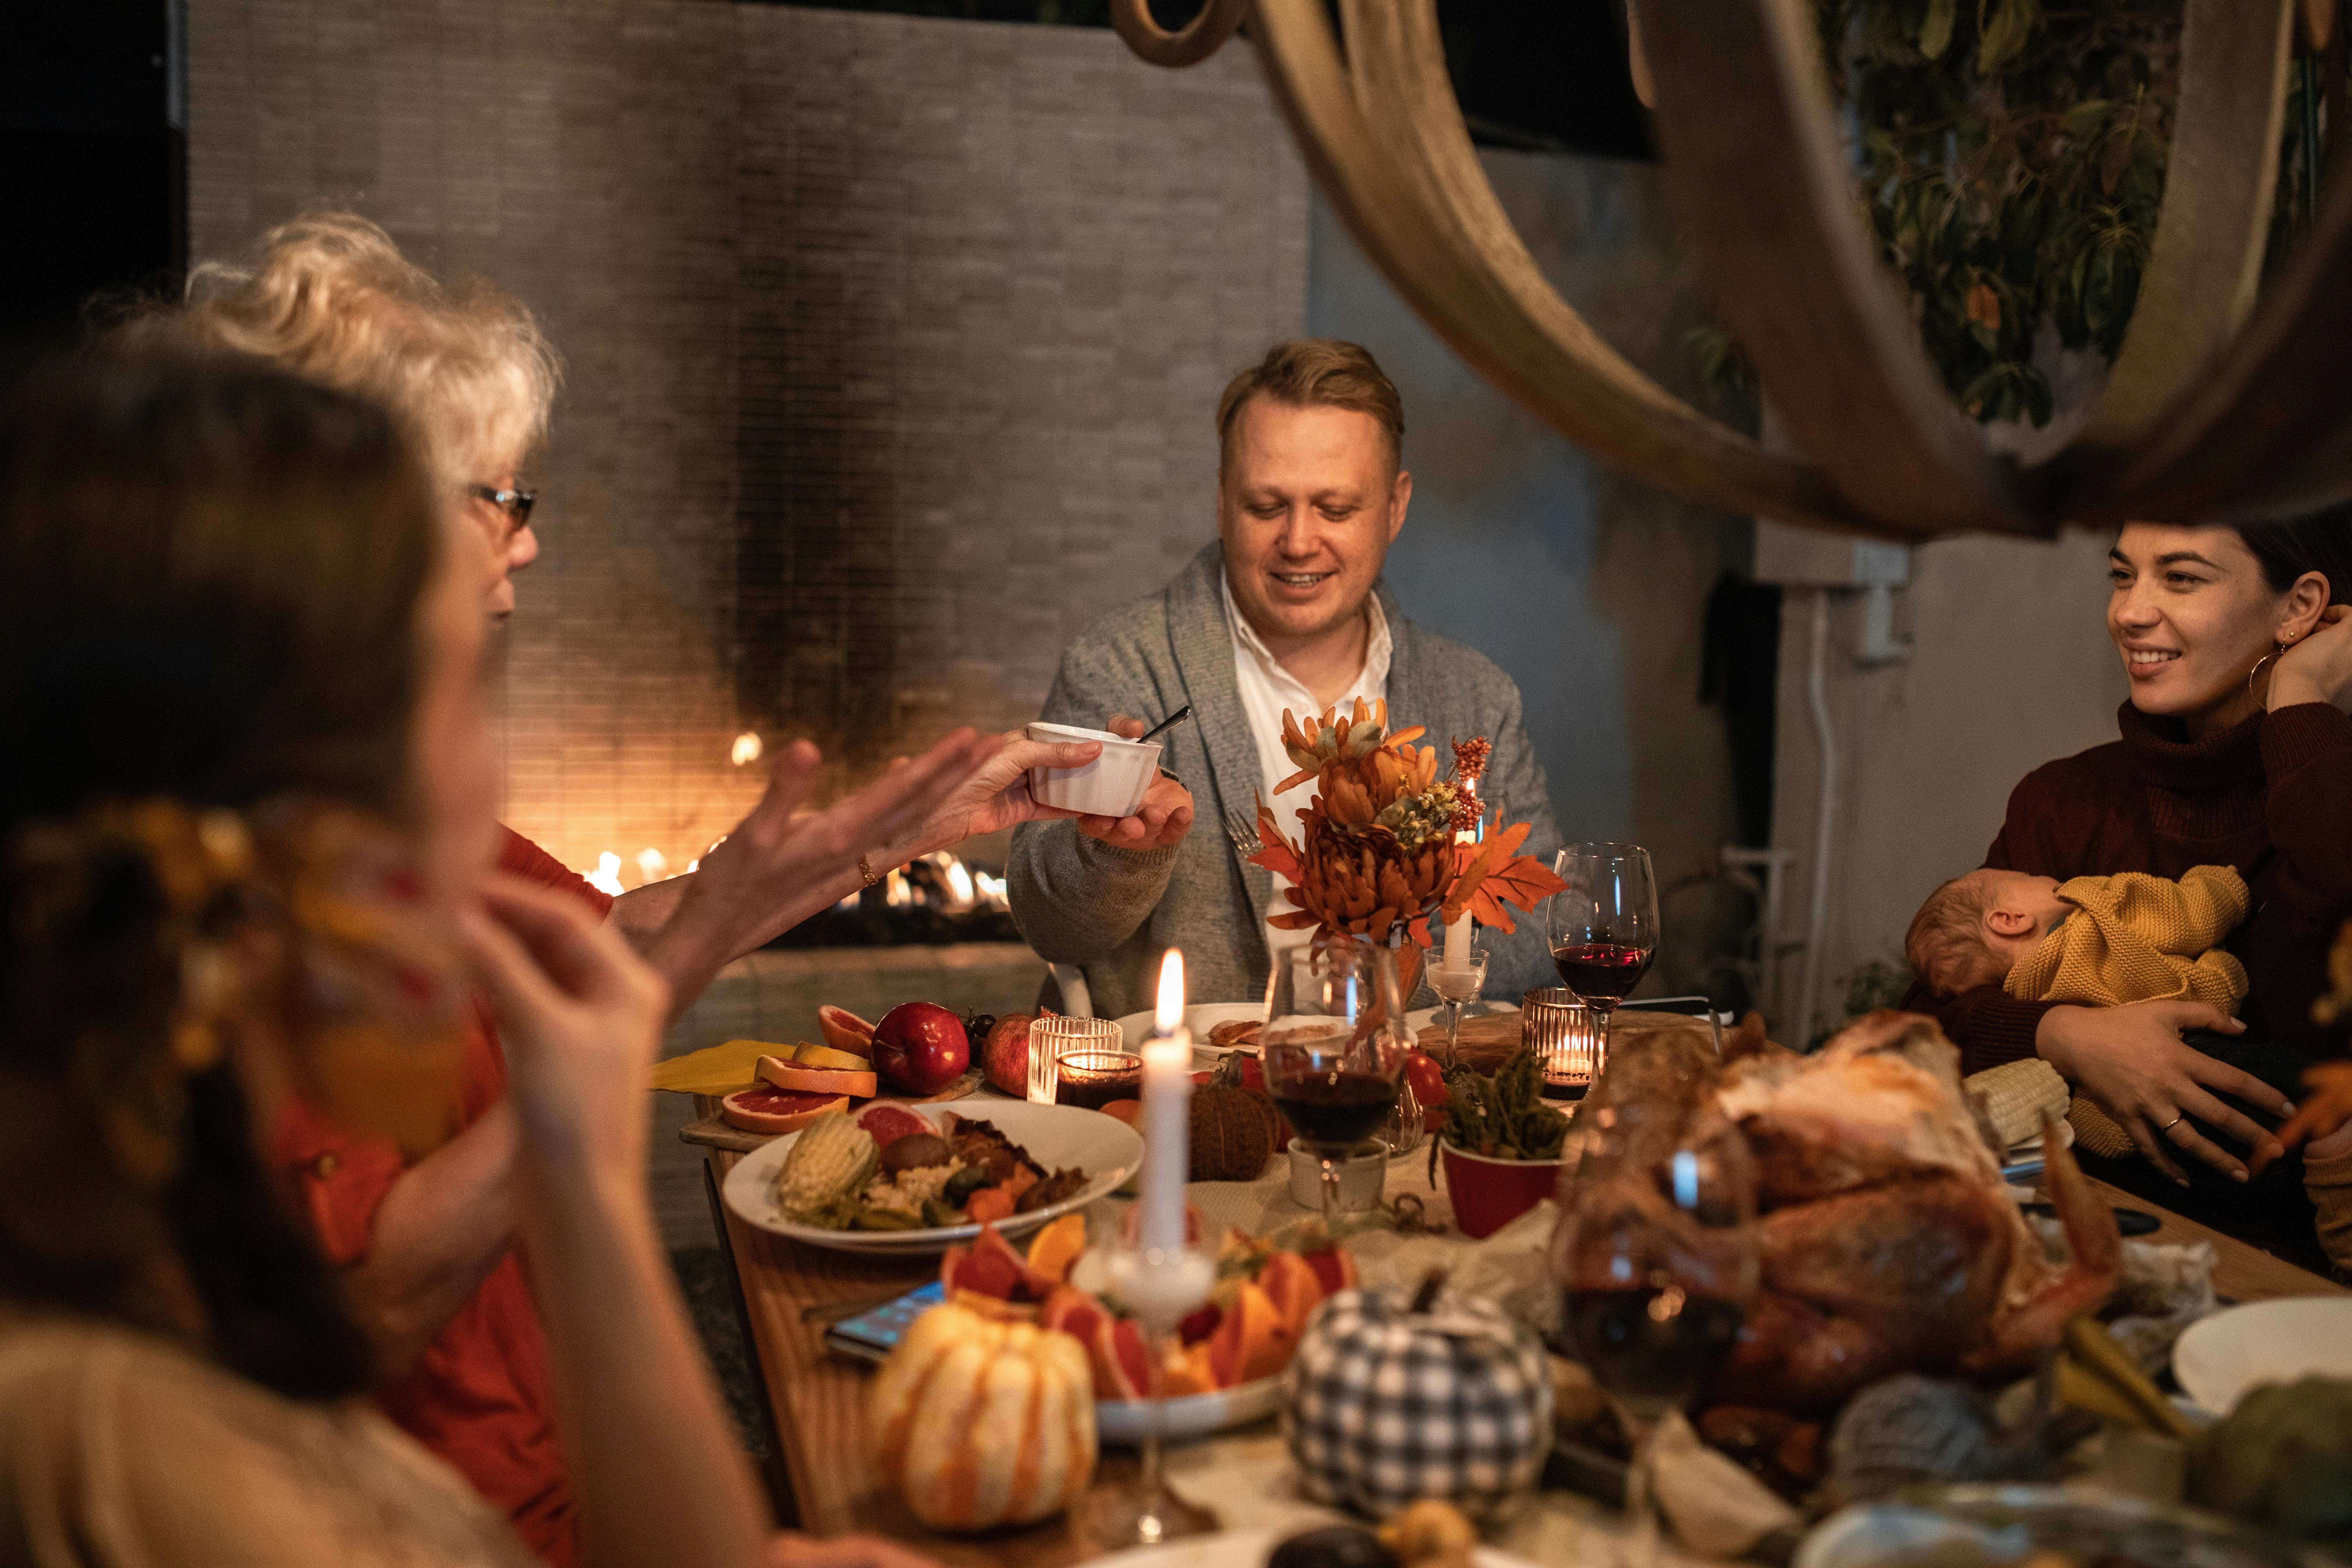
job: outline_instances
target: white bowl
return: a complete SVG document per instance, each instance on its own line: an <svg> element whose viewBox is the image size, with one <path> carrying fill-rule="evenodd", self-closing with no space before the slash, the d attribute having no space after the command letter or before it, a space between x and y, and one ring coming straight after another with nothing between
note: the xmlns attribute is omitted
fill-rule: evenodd
<svg viewBox="0 0 2352 1568"><path fill-rule="evenodd" d="M1101 742L1103 750L1096 761L1079 768L1031 768L1027 776L1032 795L1041 805L1119 818L1132 815L1139 808L1156 774L1162 748L1160 742L1139 743L1107 731L1036 721L1024 727L1027 739L1043 742Z"/></svg>
<svg viewBox="0 0 2352 1568"><path fill-rule="evenodd" d="M1140 1164L1144 1152L1141 1136L1118 1119L1082 1108L991 1099L918 1105L909 1108L942 1128L949 1111L994 1124L1049 1172L1072 1165L1087 1171L1091 1180L1071 1198L996 1223L999 1233L1014 1238L1116 1191ZM950 1245L969 1242L979 1235L980 1225L900 1231L834 1230L797 1224L783 1217L777 1202L777 1176L800 1131L772 1140L740 1160L727 1177L721 1192L728 1207L759 1229L832 1250L875 1255L936 1255Z"/></svg>
<svg viewBox="0 0 2352 1568"><path fill-rule="evenodd" d="M1278 1373L1232 1388L1164 1400L1162 1436L1167 1441L1181 1442L1266 1418L1280 1409L1286 1384L1284 1373ZM1108 1445L1141 1446L1151 1411L1149 1401L1097 1401L1096 1421L1098 1438Z"/></svg>
<svg viewBox="0 0 2352 1568"><path fill-rule="evenodd" d="M1383 1192L1390 1156L1384 1145L1374 1142L1361 1152L1353 1154L1340 1165L1339 1205L1342 1213L1368 1212L1378 1205ZM1322 1210L1322 1182L1319 1159L1305 1145L1294 1142L1287 1152L1290 1166L1289 1191L1293 1202L1319 1214Z"/></svg>
<svg viewBox="0 0 2352 1568"><path fill-rule="evenodd" d="M2263 1383L2291 1383L2303 1376L2352 1377L2352 1300L2339 1295L2284 1298L2231 1307L2207 1316L2186 1330L2173 1344L2172 1367L2181 1388L2200 1406L2219 1415L2227 1415L2249 1389Z"/></svg>

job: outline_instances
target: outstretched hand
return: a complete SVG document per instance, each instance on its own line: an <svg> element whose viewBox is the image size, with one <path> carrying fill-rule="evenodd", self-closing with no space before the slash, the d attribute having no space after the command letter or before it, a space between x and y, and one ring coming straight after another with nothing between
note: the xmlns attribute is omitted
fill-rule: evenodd
<svg viewBox="0 0 2352 1568"><path fill-rule="evenodd" d="M2246 1165L2202 1135L2189 1119L2215 1129L2262 1156L2280 1153L2277 1141L2256 1122L2214 1098L2218 1092L2291 1116L2295 1108L2267 1083L2189 1046L2180 1036L2192 1028L2238 1035L2245 1026L2205 1003L2158 1000L2102 1009L2062 1005L2045 1013L2035 1039L2038 1053L2075 1087L2106 1110L2151 1164L2183 1186L2188 1180L2174 1155L2194 1158L2241 1182L2249 1179Z"/></svg>
<svg viewBox="0 0 2352 1568"><path fill-rule="evenodd" d="M1004 738L965 729L951 733L918 758L897 760L869 784L821 811L803 812L823 761L815 745L798 740L782 750L763 797L723 841L703 856L664 932L664 941L687 941L715 966L764 943L807 914L809 899L855 875L862 856L878 872L908 857L889 847L905 845L1004 748Z"/></svg>
<svg viewBox="0 0 2352 1568"><path fill-rule="evenodd" d="M2311 1140L2310 1156L2327 1159L2352 1151L2352 1062L2336 1061L2319 1064L2306 1070L2303 1082L2312 1090L2295 1114L2277 1131L2277 1148L2257 1151L2252 1170L2258 1174L2274 1159Z"/></svg>
<svg viewBox="0 0 2352 1568"><path fill-rule="evenodd" d="M1093 815L1077 815L1075 819L1077 831L1114 847L1140 853L1178 844L1188 832L1194 817L1194 802L1189 789L1164 771L1155 777L1136 814L1119 818ZM1131 740L1142 736L1147 727L1141 721L1121 714L1114 716L1106 727L1114 733Z"/></svg>

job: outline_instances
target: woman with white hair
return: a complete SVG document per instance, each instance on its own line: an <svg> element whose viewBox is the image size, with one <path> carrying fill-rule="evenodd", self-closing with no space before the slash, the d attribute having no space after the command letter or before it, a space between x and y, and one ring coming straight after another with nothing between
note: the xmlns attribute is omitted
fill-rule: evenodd
<svg viewBox="0 0 2352 1568"><path fill-rule="evenodd" d="M279 1131L279 1157L307 1196L316 1234L343 1271L356 1317L376 1351L385 1409L509 1513L533 1551L561 1564L576 1557L571 1485L558 1444L543 1330L517 1258L516 1130L503 1058L485 1021L467 1038L458 1137L420 1162L293 1107ZM247 262L197 267L185 305L129 324L126 336L257 357L387 408L425 455L443 505L461 510L480 542L488 612L502 617L515 607L513 577L539 554L520 470L546 430L560 369L543 334L524 307L490 290L449 290L408 261L381 227L353 216L320 212L270 230ZM803 812L820 759L805 740L783 748L764 799L691 874L610 900L520 836L506 829L498 868L559 890L619 928L669 985L674 1010L688 1005L723 964L921 854L1052 813L1029 799L1024 776L1032 765L1080 766L1099 752L1095 744L1051 746L962 731L822 812Z"/></svg>

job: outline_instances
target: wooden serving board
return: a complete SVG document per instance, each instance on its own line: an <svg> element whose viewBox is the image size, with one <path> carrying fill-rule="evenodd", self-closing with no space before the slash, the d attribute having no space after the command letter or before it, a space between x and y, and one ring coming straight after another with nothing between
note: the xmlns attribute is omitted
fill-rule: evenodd
<svg viewBox="0 0 2352 1568"><path fill-rule="evenodd" d="M697 1096L698 1104L706 1113L698 1120L678 1130L681 1142L740 1152L751 1152L780 1134L750 1132L730 1126L719 1115L717 1097ZM966 1099L983 1093L996 1093L986 1089L981 1069L974 1068L941 1090L928 1097L883 1096L898 1103L930 1103Z"/></svg>

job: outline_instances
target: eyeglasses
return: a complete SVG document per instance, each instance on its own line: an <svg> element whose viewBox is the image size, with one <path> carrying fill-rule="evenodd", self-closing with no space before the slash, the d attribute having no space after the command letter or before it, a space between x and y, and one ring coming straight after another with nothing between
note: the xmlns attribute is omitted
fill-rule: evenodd
<svg viewBox="0 0 2352 1568"><path fill-rule="evenodd" d="M527 527L536 499L536 490L503 489L479 484L470 484L466 487L466 493L491 503L506 514L509 521L509 537Z"/></svg>

